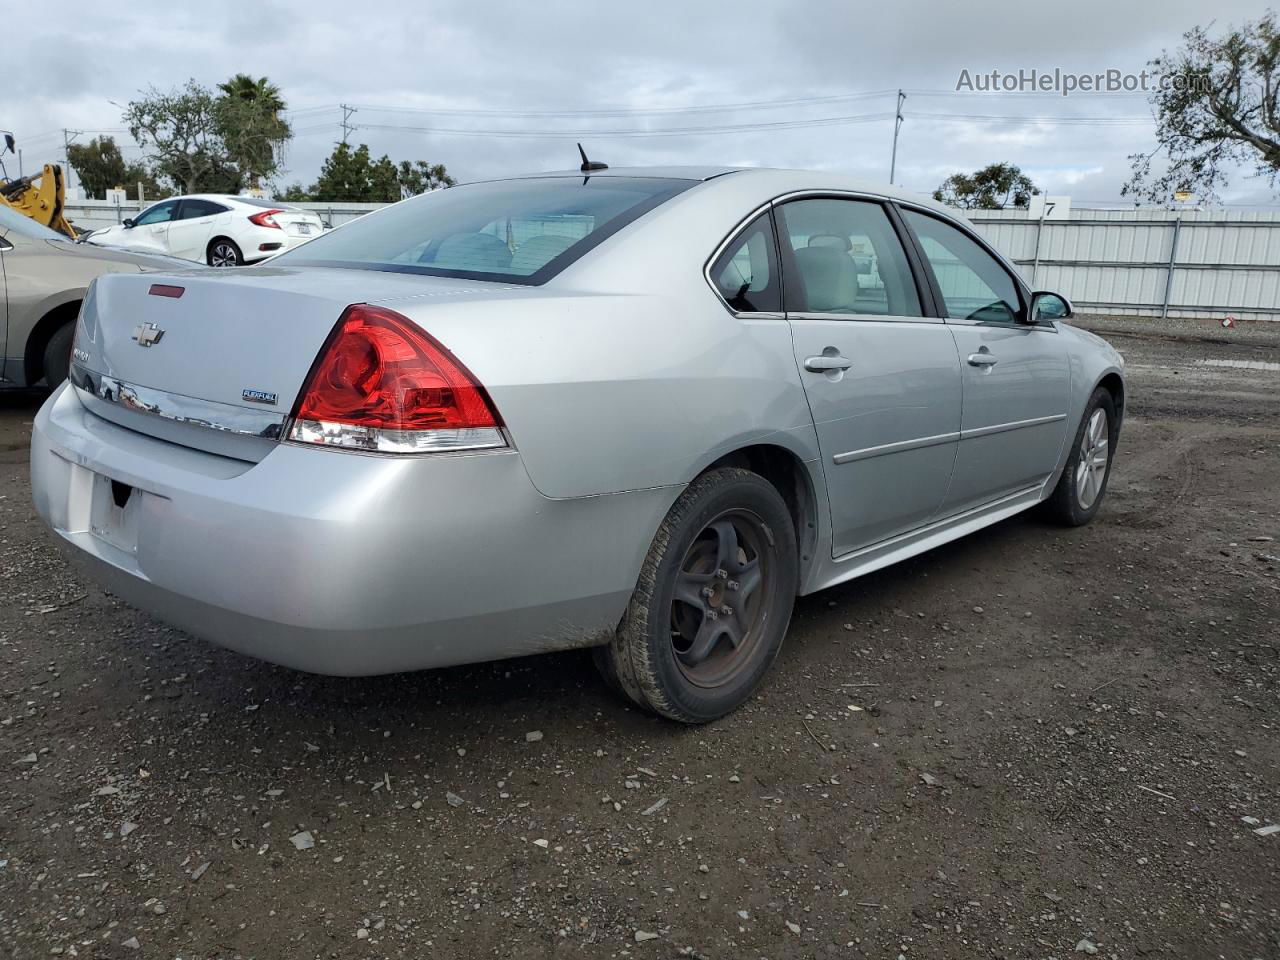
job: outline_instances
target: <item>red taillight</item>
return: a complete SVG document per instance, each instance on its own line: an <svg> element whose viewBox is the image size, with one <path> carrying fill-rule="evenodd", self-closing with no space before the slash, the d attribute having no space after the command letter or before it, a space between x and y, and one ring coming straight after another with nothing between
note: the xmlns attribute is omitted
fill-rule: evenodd
<svg viewBox="0 0 1280 960"><path fill-rule="evenodd" d="M448 350L398 312L359 303L348 308L336 325L311 370L296 407L290 440L393 453L406 453L498 447L506 444L498 418L482 385Z"/></svg>
<svg viewBox="0 0 1280 960"><path fill-rule="evenodd" d="M262 227L281 229L280 225L275 220L273 215L286 212L281 209L271 209L249 216L248 219L255 224Z"/></svg>

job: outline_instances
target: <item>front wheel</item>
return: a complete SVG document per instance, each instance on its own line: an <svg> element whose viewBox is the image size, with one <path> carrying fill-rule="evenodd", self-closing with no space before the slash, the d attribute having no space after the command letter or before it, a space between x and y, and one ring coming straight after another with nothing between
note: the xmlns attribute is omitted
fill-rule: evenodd
<svg viewBox="0 0 1280 960"><path fill-rule="evenodd" d="M214 267L232 267L240 265L245 261L239 246L229 239L220 238L213 241L208 248L207 257L208 265Z"/></svg>
<svg viewBox="0 0 1280 960"><path fill-rule="evenodd" d="M1117 420L1114 401L1109 391L1100 387L1092 394L1076 433L1071 453L1057 485L1044 507L1051 519L1068 526L1080 526L1089 522L1097 512L1105 494L1115 447Z"/></svg>
<svg viewBox="0 0 1280 960"><path fill-rule="evenodd" d="M747 700L777 656L788 626L799 582L795 527L786 505L776 489L761 476L740 468L711 470L694 481L671 508L652 543L626 615L613 641L598 652L597 659L605 678L637 704L666 717L686 723L704 723L726 715Z"/></svg>
<svg viewBox="0 0 1280 960"><path fill-rule="evenodd" d="M74 320L63 324L53 333L46 345L43 357L43 369L47 386L51 389L55 389L68 378L76 324Z"/></svg>

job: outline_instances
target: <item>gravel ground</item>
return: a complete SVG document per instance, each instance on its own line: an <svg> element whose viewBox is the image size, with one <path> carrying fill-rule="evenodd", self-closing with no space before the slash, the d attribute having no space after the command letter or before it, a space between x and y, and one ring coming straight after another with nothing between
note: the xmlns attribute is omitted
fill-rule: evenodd
<svg viewBox="0 0 1280 960"><path fill-rule="evenodd" d="M1280 328L1105 318L1087 320L1127 354L1131 400L1107 501L1093 526L1065 532L1024 515L902 565L800 601L787 645L761 695L732 718L694 730L651 719L609 696L583 652L360 681L306 676L211 648L127 608L68 570L31 510L25 444L39 395L0 396L0 956L109 958L670 957L1074 958L1080 957L1274 958L1280 956L1280 835L1254 832L1280 820L1280 368ZM1261 361L1251 369L1204 361Z"/></svg>

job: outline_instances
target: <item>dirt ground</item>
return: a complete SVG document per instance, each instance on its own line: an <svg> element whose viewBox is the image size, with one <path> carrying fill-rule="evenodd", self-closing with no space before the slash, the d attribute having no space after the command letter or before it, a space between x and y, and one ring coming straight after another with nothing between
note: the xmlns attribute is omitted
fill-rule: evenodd
<svg viewBox="0 0 1280 960"><path fill-rule="evenodd" d="M207 958L550 957L863 958L1280 958L1280 834L1254 834L1280 813L1280 366L1280 328L1094 319L1129 359L1131 401L1106 504L1092 526L1067 532L1024 515L900 566L800 601L784 652L758 698L731 718L696 730L649 718L608 695L584 652L362 681L305 676L210 647L135 612L69 572L31 509L25 444L40 395L0 396L0 957ZM1261 361L1253 369L1203 361Z"/></svg>

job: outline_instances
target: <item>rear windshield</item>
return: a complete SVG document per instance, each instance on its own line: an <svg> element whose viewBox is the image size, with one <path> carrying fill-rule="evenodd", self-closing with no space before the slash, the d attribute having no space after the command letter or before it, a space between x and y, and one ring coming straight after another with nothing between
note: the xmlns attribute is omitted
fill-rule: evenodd
<svg viewBox="0 0 1280 960"><path fill-rule="evenodd" d="M542 284L620 228L695 183L686 179L598 177L540 178L479 183L434 191L349 223L275 259L276 264L331 266L530 284Z"/></svg>

